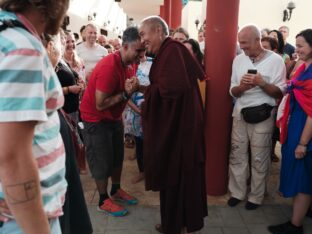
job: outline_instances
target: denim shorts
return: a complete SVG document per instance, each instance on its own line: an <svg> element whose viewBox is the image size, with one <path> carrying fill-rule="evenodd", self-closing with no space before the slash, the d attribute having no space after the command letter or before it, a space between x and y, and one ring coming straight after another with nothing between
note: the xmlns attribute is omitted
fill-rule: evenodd
<svg viewBox="0 0 312 234"><path fill-rule="evenodd" d="M92 123L84 122L83 137L86 148L86 156L92 177L96 180L101 180L106 179L112 175L113 169L117 168L122 167L124 156L124 145L123 140L124 134L123 125L121 121L115 122L102 121L97 123Z"/></svg>
<svg viewBox="0 0 312 234"><path fill-rule="evenodd" d="M11 220L8 222L2 223L2 225L0 228L0 234L22 234L24 233L20 228L16 222L15 220ZM51 234L62 234L60 227L59 220L58 218L53 218L55 219L50 219L49 221L51 232Z"/></svg>

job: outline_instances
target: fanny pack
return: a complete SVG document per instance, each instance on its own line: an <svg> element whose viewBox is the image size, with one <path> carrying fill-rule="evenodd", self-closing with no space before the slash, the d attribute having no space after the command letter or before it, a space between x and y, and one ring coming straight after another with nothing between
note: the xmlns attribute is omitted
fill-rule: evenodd
<svg viewBox="0 0 312 234"><path fill-rule="evenodd" d="M266 103L263 104L258 106L250 107L243 108L241 111L243 117L246 122L254 124L259 123L267 119L271 116L271 111L273 108L274 107Z"/></svg>

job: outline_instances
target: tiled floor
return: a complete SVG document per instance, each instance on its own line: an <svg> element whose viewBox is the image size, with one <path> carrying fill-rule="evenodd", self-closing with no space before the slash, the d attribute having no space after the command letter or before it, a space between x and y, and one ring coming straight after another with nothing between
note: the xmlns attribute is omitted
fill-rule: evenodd
<svg viewBox="0 0 312 234"><path fill-rule="evenodd" d="M266 229L268 225L283 222L288 220L291 214L291 201L283 198L277 193L279 172L279 163L274 163L271 169L271 173L267 188L267 194L263 206L254 211L247 211L244 207L244 203L240 204L236 208L231 208L226 205L228 195L217 197L208 196L209 211L209 216L205 220L205 227L198 233L203 234L264 234L268 233ZM158 193L145 191L143 182L136 184L131 184L131 179L137 172L137 168L136 161L130 161L128 157L134 154L133 149L126 149L124 167L122 179L122 186L129 192L139 199L139 204L135 206L128 206L129 214L121 218L115 218L96 211L96 206L98 199L98 195L94 183L88 174L81 176L89 211L92 221L94 232L96 234L152 234L157 233L154 228L154 224L159 223L159 206ZM304 225L306 234L312 234L312 219L306 218Z"/></svg>

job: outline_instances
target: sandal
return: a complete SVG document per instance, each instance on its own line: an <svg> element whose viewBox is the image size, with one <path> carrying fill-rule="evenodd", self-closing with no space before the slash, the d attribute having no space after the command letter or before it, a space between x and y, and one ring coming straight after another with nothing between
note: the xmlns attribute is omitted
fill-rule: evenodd
<svg viewBox="0 0 312 234"><path fill-rule="evenodd" d="M155 228L159 233L163 233L162 225L161 224L157 224L156 223Z"/></svg>

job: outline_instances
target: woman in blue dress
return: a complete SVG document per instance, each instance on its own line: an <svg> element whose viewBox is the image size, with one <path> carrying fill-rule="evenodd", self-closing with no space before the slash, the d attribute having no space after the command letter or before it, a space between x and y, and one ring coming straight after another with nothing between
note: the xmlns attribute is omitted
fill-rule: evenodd
<svg viewBox="0 0 312 234"><path fill-rule="evenodd" d="M282 158L280 182L280 190L285 197L293 197L293 211L291 220L282 224L268 227L269 231L274 234L298 234L303 233L302 223L311 203L312 197L312 108L312 29L308 29L299 33L296 37L296 51L299 57L304 63L297 70L293 78L289 83L288 92L285 105L282 116L278 121L281 128Z"/></svg>

